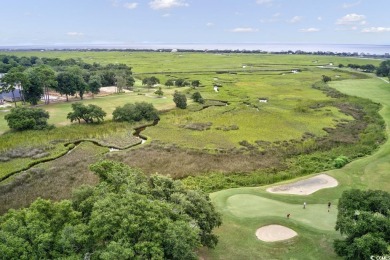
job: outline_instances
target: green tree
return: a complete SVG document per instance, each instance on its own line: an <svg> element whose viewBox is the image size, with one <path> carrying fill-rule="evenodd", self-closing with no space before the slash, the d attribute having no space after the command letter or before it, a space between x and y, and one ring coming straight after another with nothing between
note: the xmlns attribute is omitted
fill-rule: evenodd
<svg viewBox="0 0 390 260"><path fill-rule="evenodd" d="M58 83L56 89L61 95L65 95L66 97L66 101L68 101L68 96L70 95L72 96L76 94L76 81L77 81L76 77L73 73L67 72L60 72L57 76L57 81Z"/></svg>
<svg viewBox="0 0 390 260"><path fill-rule="evenodd" d="M185 109L187 106L187 100L186 96L182 93L175 91L174 95L173 96L173 100L176 105L176 107L183 109Z"/></svg>
<svg viewBox="0 0 390 260"><path fill-rule="evenodd" d="M203 98L199 92L194 92L192 95L192 97L193 101L198 103L202 104L204 103L204 99Z"/></svg>
<svg viewBox="0 0 390 260"><path fill-rule="evenodd" d="M16 107L11 109L10 113L4 116L4 117L8 124L9 128L20 131L29 129L40 130L48 127L47 121L49 118L49 113L41 109L35 108L37 109L22 107Z"/></svg>
<svg viewBox="0 0 390 260"><path fill-rule="evenodd" d="M161 87L159 87L158 90L157 89L154 93L157 95L159 96L157 97L162 97L164 94L164 92L163 92Z"/></svg>
<svg viewBox="0 0 390 260"><path fill-rule="evenodd" d="M218 239L212 233L213 229L221 224L221 216L216 212L207 195L199 192L188 190L179 182L166 177L155 175L149 177L137 170L120 163L108 161L102 161L89 168L99 176L100 182L95 186L85 186L75 192L71 201L66 200L54 203L46 200L38 199L30 207L19 210L11 210L0 218L0 250L2 258L9 259L76 259L92 257L98 259L197 259L196 250L202 246L214 246Z"/></svg>
<svg viewBox="0 0 390 260"><path fill-rule="evenodd" d="M100 92L100 88L102 87L101 78L99 75L92 75L89 80L88 83L88 89L92 94L93 97Z"/></svg>
<svg viewBox="0 0 390 260"><path fill-rule="evenodd" d="M57 203L53 203L47 200L38 199L28 208L17 210L12 210L4 216L0 218L0 250L2 259L48 259L61 258L66 256L80 258L84 255L82 253L83 244L88 242L84 240L85 236L79 236L79 234L85 232L85 227L81 222L80 213L73 210L71 202L66 200Z"/></svg>
<svg viewBox="0 0 390 260"><path fill-rule="evenodd" d="M385 60L384 62L383 60L379 66L376 71L376 75L379 76L383 77L390 76L390 60Z"/></svg>
<svg viewBox="0 0 390 260"><path fill-rule="evenodd" d="M45 104L49 104L50 100L49 93L49 88L56 88L57 84L55 73L53 69L46 65L42 65L35 67L31 68L28 72L29 86L28 85L29 90L32 89L37 89L32 91L31 92L32 96L30 96L30 92L26 91L26 99L29 98L31 103L35 105L37 104L37 94L43 91L45 102Z"/></svg>
<svg viewBox="0 0 390 260"><path fill-rule="evenodd" d="M66 118L71 120L71 122L72 122L77 120L80 124L82 119L84 122L89 123L99 123L103 121L106 114L100 107L92 104L88 104L88 106L83 105L85 104L79 103L73 103L72 106L73 112L69 112Z"/></svg>
<svg viewBox="0 0 390 260"><path fill-rule="evenodd" d="M325 83L329 82L330 80L331 82L331 77L324 75L322 75L322 81Z"/></svg>
<svg viewBox="0 0 390 260"><path fill-rule="evenodd" d="M336 253L348 259L369 259L373 255L385 255L390 253L389 249L390 241L390 193L384 191L372 190L365 191L354 189L344 191L338 205L338 213L336 225L336 230L340 231L340 233L346 237L342 240L335 240L334 245Z"/></svg>
<svg viewBox="0 0 390 260"><path fill-rule="evenodd" d="M194 89L198 87L199 87L200 83L200 81L198 80L193 80L191 83L191 85Z"/></svg>
<svg viewBox="0 0 390 260"><path fill-rule="evenodd" d="M166 81L165 84L167 87L170 87L175 85L175 81L171 79L170 79Z"/></svg>
<svg viewBox="0 0 390 260"><path fill-rule="evenodd" d="M1 78L1 82L4 83L0 85L0 93L3 92L11 92L12 94L15 106L16 108L16 100L14 92L16 88L17 85L22 86L26 85L27 79L24 73L18 68L12 68ZM22 95L22 90L21 93Z"/></svg>
<svg viewBox="0 0 390 260"><path fill-rule="evenodd" d="M137 122L142 120L151 121L158 120L159 118L157 109L152 104L144 102L139 102L141 103L136 102L135 104L129 103L128 103L121 107L117 107L113 112L113 119L114 121L123 122Z"/></svg>

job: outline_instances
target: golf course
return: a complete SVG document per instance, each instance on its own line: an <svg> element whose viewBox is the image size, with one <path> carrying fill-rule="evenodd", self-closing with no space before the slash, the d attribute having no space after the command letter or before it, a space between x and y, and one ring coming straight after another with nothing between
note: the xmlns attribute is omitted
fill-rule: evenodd
<svg viewBox="0 0 390 260"><path fill-rule="evenodd" d="M223 224L216 233L220 236L220 241L216 249L203 252L205 259L236 259L240 258L245 259L338 259L332 248L333 239L340 237L339 233L334 230L337 216L337 201L343 191L351 188L366 189L380 189L386 191L390 191L390 142L388 141L372 155L354 161L340 169L324 172L338 181L337 187L323 189L309 195L289 195L273 194L266 191L269 186L254 188L242 188L230 189L212 193L211 197L217 208L223 212ZM390 87L388 83L376 78L361 80L351 80L332 82L330 86L350 95L361 96L382 104L380 113L386 122L386 130L389 135L390 115ZM295 237L287 240L275 242L263 242L256 237L256 230L260 227L272 224L282 225L292 229L299 234ZM327 211L328 202L332 203L331 210ZM299 180L293 180L284 183L293 184ZM318 174L318 173L298 179L305 179ZM305 210L302 205L305 201L307 205ZM286 218L286 214L291 214L290 219Z"/></svg>
<svg viewBox="0 0 390 260"><path fill-rule="evenodd" d="M61 60L74 59L74 63L125 64L130 67L135 84L121 93L107 91L118 86L109 86L94 96L87 93L83 100L75 94L67 101L53 89L51 93L59 98L46 105L42 101L35 107L44 109L50 116L48 122L53 128L41 130L14 131L10 129L4 116L11 114L11 106L0 108L0 215L11 209L27 208L37 197L57 201L71 198L73 190L83 185L97 186L99 179L88 166L104 160L119 162L140 170L149 176L160 174L178 180L187 188L208 193L212 204L222 217L222 224L213 231L220 238L215 248L202 247L196 252L201 259L340 259L334 251L333 240L344 238L335 230L338 201L344 191L353 189L390 191L390 85L385 78L378 78L374 73L348 68L344 65L351 64L379 66L381 60L319 55L223 54L203 53L57 51L40 52L27 51L11 53L18 57L33 57L55 63ZM159 121L115 122L113 113L119 106L142 103L151 103L159 112ZM107 113L104 122L93 124L71 122L68 117L74 103L99 106ZM178 92L187 98L186 108L178 108L172 99ZM154 85L142 83L150 76L158 77L160 83ZM188 81L184 86L168 85L170 81ZM196 93L201 95L203 103L193 98ZM30 106L18 102L15 106ZM199 87L189 82L200 82ZM156 95L158 89L164 94Z"/></svg>

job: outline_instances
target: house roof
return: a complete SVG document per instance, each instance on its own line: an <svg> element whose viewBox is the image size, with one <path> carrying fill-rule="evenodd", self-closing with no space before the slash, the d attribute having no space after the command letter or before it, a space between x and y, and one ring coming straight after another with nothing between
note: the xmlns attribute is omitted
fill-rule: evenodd
<svg viewBox="0 0 390 260"><path fill-rule="evenodd" d="M13 97L17 98L21 98L21 93L20 89L15 89L14 92L14 97L12 93L13 92L4 92L0 93L0 98L2 95L2 99L9 97L7 98L13 98Z"/></svg>

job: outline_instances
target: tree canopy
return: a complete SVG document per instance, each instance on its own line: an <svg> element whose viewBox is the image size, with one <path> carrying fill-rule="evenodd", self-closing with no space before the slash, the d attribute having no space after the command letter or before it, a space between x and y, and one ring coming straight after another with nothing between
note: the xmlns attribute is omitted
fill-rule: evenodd
<svg viewBox="0 0 390 260"><path fill-rule="evenodd" d="M102 108L96 105L90 104L89 103L86 107L84 104L80 103L76 102L78 103L73 103L72 106L73 112L69 112L67 116L67 118L71 120L71 122L75 121L77 120L80 124L82 119L85 123L99 123L103 121L104 121L104 117L106 116L106 112L102 110Z"/></svg>
<svg viewBox="0 0 390 260"><path fill-rule="evenodd" d="M338 215L336 225L336 229L347 238L340 240L335 240L335 249L336 253L348 259L370 259L370 256L377 255L382 256L390 253L390 193L384 191L372 190L365 191L355 189L344 191L338 205Z"/></svg>
<svg viewBox="0 0 390 260"><path fill-rule="evenodd" d="M186 94L181 93L177 91L176 90L173 96L173 100L176 105L176 107L183 109L185 109L187 106L187 99L185 95Z"/></svg>
<svg viewBox="0 0 390 260"><path fill-rule="evenodd" d="M48 127L47 121L49 118L49 113L43 109L35 108L17 107L11 109L10 113L4 117L8 124L9 128L20 131L25 130L33 129L34 130L40 130Z"/></svg>
<svg viewBox="0 0 390 260"><path fill-rule="evenodd" d="M38 199L28 208L17 210L11 210L0 218L0 250L4 259L52 259L57 258L78 259L82 258L107 259L198 259L195 250L201 246L214 247L217 242L217 237L211 233L213 229L221 224L221 217L215 210L207 195L200 192L186 189L179 181L175 181L167 177L156 175L148 177L140 172L120 163L108 161L103 161L91 166L91 170L100 177L100 182L96 187L84 186L75 191L71 201L67 200L53 203L47 200Z"/></svg>
<svg viewBox="0 0 390 260"><path fill-rule="evenodd" d="M149 121L153 121L159 119L158 112L156 108L154 108L153 104L144 102L137 102L135 104L129 103L128 103L121 107L117 107L113 112L113 119L114 121L123 122L137 122L143 120Z"/></svg>

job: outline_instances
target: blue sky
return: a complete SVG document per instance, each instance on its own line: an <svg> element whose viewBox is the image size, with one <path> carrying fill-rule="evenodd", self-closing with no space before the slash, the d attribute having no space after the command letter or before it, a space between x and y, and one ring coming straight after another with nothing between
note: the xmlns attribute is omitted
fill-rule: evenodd
<svg viewBox="0 0 390 260"><path fill-rule="evenodd" d="M320 43L345 44L390 44L390 20L389 16L390 0L245 0L1 0L0 46L21 45L47 45L114 44L118 45L176 43Z"/></svg>

